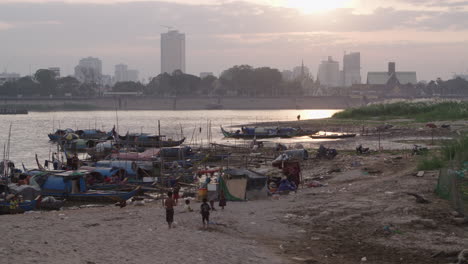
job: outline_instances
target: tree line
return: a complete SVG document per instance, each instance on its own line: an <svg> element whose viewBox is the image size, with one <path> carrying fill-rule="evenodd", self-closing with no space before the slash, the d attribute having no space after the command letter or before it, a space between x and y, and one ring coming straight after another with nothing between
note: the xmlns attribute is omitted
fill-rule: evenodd
<svg viewBox="0 0 468 264"><path fill-rule="evenodd" d="M178 69L171 74L163 73L153 78L146 85L139 82L119 82L110 87L106 87L94 82L82 83L74 77L70 76L60 78L56 78L53 71L45 69L40 69L32 76L26 76L14 81L7 82L0 86L0 96L14 97L21 95L25 97L40 96L71 96L92 97L101 95L104 90L109 90L115 92L138 92L145 95L161 97L202 96L233 96L256 97L302 96L304 92L303 87L304 80L299 79L291 80L285 80L278 69L266 67L255 68L248 65L236 65L222 72L219 78L211 75L203 78L184 73ZM440 79L426 83L419 83L411 87L411 91L416 96L428 97L433 96L468 96L468 80L458 78L445 81ZM320 85L317 81L314 85Z"/></svg>

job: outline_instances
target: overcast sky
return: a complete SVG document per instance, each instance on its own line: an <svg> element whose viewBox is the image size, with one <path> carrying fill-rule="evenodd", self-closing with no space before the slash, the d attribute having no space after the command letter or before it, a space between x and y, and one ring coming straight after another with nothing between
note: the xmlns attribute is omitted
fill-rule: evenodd
<svg viewBox="0 0 468 264"><path fill-rule="evenodd" d="M187 72L197 75L203 71L210 71L216 74L234 65L249 64L256 67L267 66L283 69L289 69L300 64L303 59L315 77L319 62L330 55L341 63L344 51L361 51L363 81L368 71L386 71L388 61L396 61L398 71L417 71L419 80L451 77L455 73L468 73L468 1L456 0L250 0L243 1L187 0L163 1L107 0L70 0L66 1L38 0L0 0L0 71L17 72L26 74L39 68L58 66L62 68L62 74L72 74L75 66L80 58L90 56L99 57L103 62L104 73L113 74L115 64L124 63L140 71L140 76L146 78L160 74L160 34L168 30L160 25L172 26L186 34L186 52Z"/></svg>

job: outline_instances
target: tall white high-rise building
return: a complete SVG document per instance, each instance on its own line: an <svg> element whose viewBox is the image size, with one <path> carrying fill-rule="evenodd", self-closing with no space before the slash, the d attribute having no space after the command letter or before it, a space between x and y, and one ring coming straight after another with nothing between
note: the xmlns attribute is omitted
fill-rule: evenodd
<svg viewBox="0 0 468 264"><path fill-rule="evenodd" d="M350 87L354 84L361 84L361 76L360 72L361 68L360 63L360 54L359 52L355 52L353 53L345 54L343 58L343 81L342 86L346 87Z"/></svg>
<svg viewBox="0 0 468 264"><path fill-rule="evenodd" d="M161 73L165 73L172 74L176 70L180 70L185 73L185 34L180 33L176 30L171 30L166 33L161 33Z"/></svg>
<svg viewBox="0 0 468 264"><path fill-rule="evenodd" d="M80 81L86 83L95 83L99 84L101 83L102 75L102 62L99 58L87 57L89 58L84 58L80 60L78 65L75 68L75 77Z"/></svg>
<svg viewBox="0 0 468 264"><path fill-rule="evenodd" d="M127 76L128 66L124 64L117 64L119 65L115 65L115 72L114 74L115 82L123 82L127 81Z"/></svg>
<svg viewBox="0 0 468 264"><path fill-rule="evenodd" d="M318 75L318 79L321 85L323 85L329 87L336 87L340 86L340 77L339 62L333 60L331 56L330 57L329 55L328 60L324 61L323 60L319 66Z"/></svg>

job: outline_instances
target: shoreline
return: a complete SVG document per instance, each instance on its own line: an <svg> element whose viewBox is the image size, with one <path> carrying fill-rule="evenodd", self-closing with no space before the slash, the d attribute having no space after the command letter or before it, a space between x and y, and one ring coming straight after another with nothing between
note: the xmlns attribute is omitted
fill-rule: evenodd
<svg viewBox="0 0 468 264"><path fill-rule="evenodd" d="M309 97L308 96L295 98L252 98L234 97L216 98L212 97L192 98L162 98L140 97L114 98L107 98L55 99L0 99L0 108L23 108L29 111L38 111L42 112L59 111L78 111L121 110L268 110L291 109L297 110L308 109L341 109L363 105L361 100L347 97Z"/></svg>

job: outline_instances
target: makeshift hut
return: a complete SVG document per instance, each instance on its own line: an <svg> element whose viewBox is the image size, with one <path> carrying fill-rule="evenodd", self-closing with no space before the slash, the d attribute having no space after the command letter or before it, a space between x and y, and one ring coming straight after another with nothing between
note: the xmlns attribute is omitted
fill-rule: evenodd
<svg viewBox="0 0 468 264"><path fill-rule="evenodd" d="M227 169L223 171L223 176L220 177L219 184L219 188L224 191L224 194L227 200L233 201L237 201L257 199L266 198L268 195L267 183L268 177L246 169Z"/></svg>

